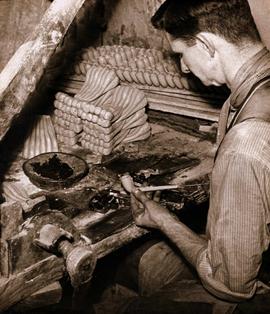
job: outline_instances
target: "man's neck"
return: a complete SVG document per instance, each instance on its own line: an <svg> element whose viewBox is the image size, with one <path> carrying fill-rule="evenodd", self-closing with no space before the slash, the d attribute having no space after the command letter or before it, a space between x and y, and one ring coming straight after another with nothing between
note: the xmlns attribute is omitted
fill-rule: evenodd
<svg viewBox="0 0 270 314"><path fill-rule="evenodd" d="M221 58L223 61L223 67L225 75L226 81L227 86L231 89L236 75L243 65L247 62L255 55L264 48L264 44L253 44L255 45L244 46L246 47L239 48L233 45L230 45L225 49L221 52Z"/></svg>

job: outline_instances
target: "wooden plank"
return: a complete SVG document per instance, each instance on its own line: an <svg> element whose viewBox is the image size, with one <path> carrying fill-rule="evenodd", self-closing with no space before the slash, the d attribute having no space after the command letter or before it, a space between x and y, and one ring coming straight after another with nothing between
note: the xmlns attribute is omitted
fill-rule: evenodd
<svg viewBox="0 0 270 314"><path fill-rule="evenodd" d="M9 260L8 247L8 243L0 238L0 279L2 275L2 277L4 277L8 278L10 270L9 267Z"/></svg>
<svg viewBox="0 0 270 314"><path fill-rule="evenodd" d="M130 225L133 224L133 217L128 204L128 207L124 207L118 210L113 211L109 212L96 222L93 223L83 228L78 230L89 238L90 238L92 243L94 244L110 236L116 234Z"/></svg>
<svg viewBox="0 0 270 314"><path fill-rule="evenodd" d="M17 233L18 232L18 228L23 222L23 210L21 205L18 201L13 203L3 203L0 207L0 211L1 225L2 223L1 230L1 240L5 240L11 237Z"/></svg>
<svg viewBox="0 0 270 314"><path fill-rule="evenodd" d="M171 113L184 116L206 120L214 122L217 122L218 120L219 115L214 113L203 111L205 110L198 110L200 109L193 110L187 107L188 102L179 102L176 106L174 105L169 105L165 103L161 103L157 101L151 101L151 99L148 103L150 109L164 112Z"/></svg>
<svg viewBox="0 0 270 314"><path fill-rule="evenodd" d="M0 311L6 310L18 302L26 298L34 293L40 289L49 285L62 278L65 268L63 259L55 256L51 256L38 263L26 269L22 272L11 277L7 279L0 278Z"/></svg>
<svg viewBox="0 0 270 314"><path fill-rule="evenodd" d="M0 239L0 273L2 276L9 277L9 264L8 245L6 240L14 235L18 232L18 227L22 224L23 220L22 212L22 208L19 202L16 202L11 204L5 203L0 206L0 218L1 224Z"/></svg>
<svg viewBox="0 0 270 314"><path fill-rule="evenodd" d="M173 91L172 91L168 89L168 91L164 90L154 90L148 89L150 90L146 90L143 88L139 88L143 91L148 95L152 95L153 97L161 95L165 97L170 97L178 99L188 99L196 101L210 105L215 105L220 104L221 106L225 100L225 98L218 95L209 94L194 92L190 90L181 89Z"/></svg>
<svg viewBox="0 0 270 314"><path fill-rule="evenodd" d="M48 223L53 223L60 226L68 232L72 233L76 243L79 239L79 235L71 224L69 218L63 214L58 211L47 211L46 215L37 215L33 217L29 222L29 220L22 226L21 231L11 238L7 240L8 245L9 259L9 268L10 274L19 274L25 269L38 262L45 259L51 255L51 254L35 245L33 240L38 237L38 233L43 226ZM27 227L30 223L31 228Z"/></svg>
<svg viewBox="0 0 270 314"><path fill-rule="evenodd" d="M10 82L0 96L1 105L0 106L0 140L5 135L14 116L20 112L25 104L30 98L37 86L51 57L60 43L61 43L70 25L86 0L68 0L64 1L60 0L55 0L48 9L40 23L35 29L31 38L31 49L26 50L22 63L17 72L13 78L9 78ZM1 80L5 80L5 77L1 77ZM90 0L90 3L94 2Z"/></svg>
<svg viewBox="0 0 270 314"><path fill-rule="evenodd" d="M140 228L134 225L131 225L131 226L118 233L108 237L100 241L93 245L92 246L93 251L95 252L98 258L101 258L116 250L121 247L135 239L140 237L148 233L147 229Z"/></svg>
<svg viewBox="0 0 270 314"><path fill-rule="evenodd" d="M218 106L217 107L217 102L215 102L215 105L208 102L204 100L202 100L198 98L186 96L177 96L177 97L159 94L157 94L147 93L149 92L145 93L148 100L154 102L158 102L166 104L169 106L172 105L177 106L181 104L182 103L186 103L187 107L194 110L198 109L217 114L219 114L220 110Z"/></svg>
<svg viewBox="0 0 270 314"><path fill-rule="evenodd" d="M148 117L150 123L154 123L168 127L180 132L194 136L202 139L211 141L215 141L216 135L216 129L214 126L216 122L207 121L198 119L194 119L193 117L187 117L182 115L178 115L171 113L154 110L148 110Z"/></svg>
<svg viewBox="0 0 270 314"><path fill-rule="evenodd" d="M13 307L12 310L19 312L27 311L32 309L39 308L50 305L53 305L59 303L62 297L62 290L63 290L59 282L58 281L46 287L39 290L29 297L23 300Z"/></svg>
<svg viewBox="0 0 270 314"><path fill-rule="evenodd" d="M219 109L216 109L198 101L198 102L193 101L189 100L181 100L170 97L166 97L161 95L159 97L146 95L150 109L155 110L177 114L190 117L202 119L217 122L219 117Z"/></svg>

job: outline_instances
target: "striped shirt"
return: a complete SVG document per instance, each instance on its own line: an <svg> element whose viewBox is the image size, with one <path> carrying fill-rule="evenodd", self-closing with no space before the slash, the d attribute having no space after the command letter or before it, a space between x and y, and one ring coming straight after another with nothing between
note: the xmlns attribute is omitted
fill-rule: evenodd
<svg viewBox="0 0 270 314"><path fill-rule="evenodd" d="M232 296L241 299L251 298L255 293L258 286L257 276L262 260L262 253L269 247L270 236L268 226L270 222L270 123L257 120L248 120L237 125L229 131L222 144L212 172L211 199L208 217L208 224L207 228L210 239L208 246L200 255L197 269L206 288L222 298L228 299Z"/></svg>
<svg viewBox="0 0 270 314"><path fill-rule="evenodd" d="M252 118L243 121L230 129L222 142L217 155L211 177L210 205L207 224L208 246L200 252L197 262L197 270L205 287L214 294L224 299L232 301L251 298L256 293L267 290L269 287L261 283L258 279L258 274L262 261L262 254L269 248L270 236L269 228L270 224L270 123L261 119ZM268 85L261 99L264 104L259 103L260 97L256 96L256 103L252 102L253 107L269 107L267 116L270 116L270 89Z"/></svg>

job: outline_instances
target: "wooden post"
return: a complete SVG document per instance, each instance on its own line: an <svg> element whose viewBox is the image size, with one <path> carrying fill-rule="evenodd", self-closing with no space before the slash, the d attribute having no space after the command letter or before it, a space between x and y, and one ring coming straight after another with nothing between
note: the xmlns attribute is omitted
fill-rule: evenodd
<svg viewBox="0 0 270 314"><path fill-rule="evenodd" d="M14 202L12 203L3 203L0 207L0 214L2 227L1 230L1 239L5 240L10 238L16 234L18 233L18 229L19 227L23 222L23 210L21 204L18 202Z"/></svg>
<svg viewBox="0 0 270 314"><path fill-rule="evenodd" d="M12 59L7 65L8 68L3 70L4 75L0 76L2 83L6 80L6 87L0 94L0 140L5 135L14 116L20 112L24 105L30 98L37 86L51 57L60 43L61 43L70 25L78 12L86 0L54 0L46 12L40 23L34 31L29 41L29 45L25 44L27 48L23 50L20 56L21 62L17 63L19 68L14 71L17 65L14 62L18 62L18 58L14 58L12 63ZM89 0L90 4L94 0Z"/></svg>
<svg viewBox="0 0 270 314"><path fill-rule="evenodd" d="M22 224L23 220L23 213L22 215L23 210L19 202L16 202L11 204L5 203L0 206L0 219L1 223L0 242L0 276L7 277L9 276L9 261L8 246L6 240L18 233L18 227Z"/></svg>
<svg viewBox="0 0 270 314"><path fill-rule="evenodd" d="M59 303L62 297L63 290L59 282L58 281L43 288L39 290L29 297L21 301L15 305L12 309L16 312L24 312L35 309L36 308L40 308L51 305L55 305L55 304Z"/></svg>
<svg viewBox="0 0 270 314"><path fill-rule="evenodd" d="M49 285L62 278L65 268L63 259L55 256L51 256L46 259L39 262L20 273L12 276L7 279L3 278L0 278L0 312L6 310L11 307L11 306L28 297L40 289L45 287Z"/></svg>
<svg viewBox="0 0 270 314"><path fill-rule="evenodd" d="M99 259L105 256L121 247L135 239L136 239L150 232L145 229L135 226L137 225L132 225L127 228L116 234L111 235L100 241L92 245L91 247L93 251Z"/></svg>

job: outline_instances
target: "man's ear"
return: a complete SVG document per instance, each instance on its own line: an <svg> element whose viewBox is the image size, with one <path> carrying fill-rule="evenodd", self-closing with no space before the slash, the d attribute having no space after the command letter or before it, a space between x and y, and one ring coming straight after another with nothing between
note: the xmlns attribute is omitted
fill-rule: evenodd
<svg viewBox="0 0 270 314"><path fill-rule="evenodd" d="M197 44L198 45L203 49L213 58L215 54L215 47L211 37L206 33L200 33L196 36Z"/></svg>

